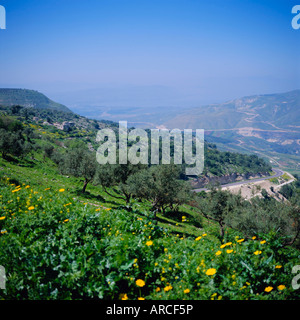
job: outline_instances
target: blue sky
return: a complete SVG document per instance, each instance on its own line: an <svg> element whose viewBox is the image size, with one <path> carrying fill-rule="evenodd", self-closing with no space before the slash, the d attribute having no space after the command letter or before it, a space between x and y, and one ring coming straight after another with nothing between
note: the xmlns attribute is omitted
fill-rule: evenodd
<svg viewBox="0 0 300 320"><path fill-rule="evenodd" d="M7 14L7 30L0 30L0 87L20 87L40 90L55 99L72 106L78 103L122 105L122 92L127 105L152 106L159 104L160 100L162 105L174 104L186 106L208 103L222 102L245 95L282 92L300 88L300 31L291 28L291 8L300 2L287 0L212 0L206 1L194 0L39 0L0 0L0 4L5 6Z"/></svg>

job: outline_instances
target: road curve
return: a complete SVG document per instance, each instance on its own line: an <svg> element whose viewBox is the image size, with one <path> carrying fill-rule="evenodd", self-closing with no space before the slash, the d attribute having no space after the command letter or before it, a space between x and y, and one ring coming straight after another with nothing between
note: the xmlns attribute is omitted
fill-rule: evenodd
<svg viewBox="0 0 300 320"><path fill-rule="evenodd" d="M227 184L220 185L221 189L223 187L227 187L240 185L249 183L263 181L271 178L275 178L279 177L284 174L284 171L281 170L276 168L274 168L272 169L275 174L261 178L246 180L235 182ZM198 189L194 189L191 191L198 192L210 190L207 188L200 188Z"/></svg>

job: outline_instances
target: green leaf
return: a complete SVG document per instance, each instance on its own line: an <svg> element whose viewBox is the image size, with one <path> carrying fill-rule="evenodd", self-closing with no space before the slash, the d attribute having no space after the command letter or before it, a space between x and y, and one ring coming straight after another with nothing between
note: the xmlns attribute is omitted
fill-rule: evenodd
<svg viewBox="0 0 300 320"><path fill-rule="evenodd" d="M120 269L121 270L127 270L132 267L133 263L134 263L134 259L131 260L127 263L121 266Z"/></svg>
<svg viewBox="0 0 300 320"><path fill-rule="evenodd" d="M271 261L273 257L273 254L271 254L271 255L265 262L266 265L268 265Z"/></svg>
<svg viewBox="0 0 300 320"><path fill-rule="evenodd" d="M242 260L240 261L242 265L248 269L248 270L252 272L253 270L249 265Z"/></svg>

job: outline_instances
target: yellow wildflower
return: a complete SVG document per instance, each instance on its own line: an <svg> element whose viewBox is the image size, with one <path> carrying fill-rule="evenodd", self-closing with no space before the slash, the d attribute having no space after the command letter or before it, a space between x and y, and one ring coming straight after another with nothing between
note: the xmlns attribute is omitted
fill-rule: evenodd
<svg viewBox="0 0 300 320"><path fill-rule="evenodd" d="M66 190L62 188L58 190L60 191L58 192L64 192Z"/></svg>
<svg viewBox="0 0 300 320"><path fill-rule="evenodd" d="M196 238L195 241L199 241L202 237L200 236Z"/></svg>
<svg viewBox="0 0 300 320"><path fill-rule="evenodd" d="M233 249L229 250L231 249L227 249L226 252L228 253L232 253L233 251Z"/></svg>
<svg viewBox="0 0 300 320"><path fill-rule="evenodd" d="M258 255L262 253L262 251L258 250L253 253L256 255Z"/></svg>
<svg viewBox="0 0 300 320"><path fill-rule="evenodd" d="M184 292L186 294L190 292L190 289L185 289Z"/></svg>
<svg viewBox="0 0 300 320"><path fill-rule="evenodd" d="M215 253L217 256L219 255L223 252L219 250Z"/></svg>
<svg viewBox="0 0 300 320"><path fill-rule="evenodd" d="M283 290L287 287L284 285L280 285L276 288L278 288L278 290Z"/></svg>
<svg viewBox="0 0 300 320"><path fill-rule="evenodd" d="M160 287L158 287L154 290L157 292L159 292L161 290Z"/></svg>
<svg viewBox="0 0 300 320"><path fill-rule="evenodd" d="M146 244L147 246L151 246L153 243L154 242L150 240L146 242Z"/></svg>
<svg viewBox="0 0 300 320"><path fill-rule="evenodd" d="M29 210L34 210L36 208L34 206L30 206L28 209Z"/></svg>
<svg viewBox="0 0 300 320"><path fill-rule="evenodd" d="M244 241L244 239L241 239L237 240L238 243L240 243Z"/></svg>
<svg viewBox="0 0 300 320"><path fill-rule="evenodd" d="M2 216L1 218L0 216L0 220L4 220L6 217L7 216Z"/></svg>
<svg viewBox="0 0 300 320"><path fill-rule="evenodd" d="M214 298L217 294L218 293L214 293L212 294L210 299L212 300L216 299Z"/></svg>
<svg viewBox="0 0 300 320"><path fill-rule="evenodd" d="M123 300L128 300L128 297L126 293L121 293L119 296L120 299Z"/></svg>
<svg viewBox="0 0 300 320"><path fill-rule="evenodd" d="M269 292L273 290L273 287L269 286L264 289L265 292Z"/></svg>
<svg viewBox="0 0 300 320"><path fill-rule="evenodd" d="M216 269L215 268L211 268L206 271L206 275L214 275L216 273Z"/></svg>
<svg viewBox="0 0 300 320"><path fill-rule="evenodd" d="M171 290L174 288L170 285L169 285L165 287L164 290L166 292Z"/></svg>
<svg viewBox="0 0 300 320"><path fill-rule="evenodd" d="M266 240L263 240L259 243L263 244L266 243Z"/></svg>
<svg viewBox="0 0 300 320"><path fill-rule="evenodd" d="M145 285L145 281L141 279L137 279L136 281L136 285L140 287L146 286Z"/></svg>
<svg viewBox="0 0 300 320"><path fill-rule="evenodd" d="M282 266L280 265L276 265L275 268L278 269L282 268Z"/></svg>
<svg viewBox="0 0 300 320"><path fill-rule="evenodd" d="M232 242L227 242L229 243L226 243L220 246L220 248L223 248L232 244Z"/></svg>
<svg viewBox="0 0 300 320"><path fill-rule="evenodd" d="M255 240L256 238L256 236L254 236L253 235L252 240Z"/></svg>
<svg viewBox="0 0 300 320"><path fill-rule="evenodd" d="M146 299L142 297L138 297L138 300L144 300Z"/></svg>

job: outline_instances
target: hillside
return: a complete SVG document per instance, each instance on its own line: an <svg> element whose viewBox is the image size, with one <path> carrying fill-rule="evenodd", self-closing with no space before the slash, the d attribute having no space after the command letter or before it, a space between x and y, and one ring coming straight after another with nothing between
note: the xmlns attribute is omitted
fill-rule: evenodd
<svg viewBox="0 0 300 320"><path fill-rule="evenodd" d="M0 115L6 115L32 128L37 128L37 132L45 134L57 135L61 139L64 137L70 139L78 139L89 143L90 148L97 149L97 145L95 138L98 130L108 127L117 130L118 124L110 121L102 120L93 120L73 113L69 113L61 111L54 111L50 109L19 108L15 109L10 107L0 107ZM264 175L271 171L271 167L268 163L254 155L249 155L227 152L222 152L218 150L215 144L211 143L205 142L205 159L203 175L208 177L215 176L221 176L233 174L237 174L247 176L260 174Z"/></svg>
<svg viewBox="0 0 300 320"><path fill-rule="evenodd" d="M30 107L40 109L48 109L66 112L72 113L72 111L63 105L53 101L47 97L43 94L37 91L25 89L14 89L0 88L0 105L8 106L19 105L25 107Z"/></svg>
<svg viewBox="0 0 300 320"><path fill-rule="evenodd" d="M292 173L300 173L300 165L300 89L285 93L249 96L234 100L218 105L210 105L186 110L163 123L163 125L169 128L179 127L180 128L205 128L205 135L207 140L217 144L222 150L226 150L238 152L255 153L270 162L273 166L277 166Z"/></svg>
<svg viewBox="0 0 300 320"><path fill-rule="evenodd" d="M209 193L185 193L183 189L175 191L177 186L182 186L186 182L176 177L160 175L169 172L169 166L161 166L151 169L136 166L136 171L131 167L118 166L112 175L107 168L96 168L100 175L90 172L95 157L92 150L97 147L95 136L97 131L94 120L80 118L73 129L67 132L48 123L56 120L57 112L48 109L43 119L40 110L31 108L32 114L23 114L24 108L13 114L11 108L3 108L0 123L1 136L6 138L1 140L0 173L0 264L6 268L6 288L0 291L0 299L27 300L56 299L134 299L199 299L203 300L244 299L297 299L297 291L290 286L293 275L290 269L297 263L299 254L296 246L290 247L296 239L296 207L279 202L269 197L253 199L251 203L229 193L213 190ZM206 144L206 150L208 161L206 171L218 175L229 169L243 171L260 167L265 163L255 156L248 156L218 151L214 145ZM289 192L291 205L300 198L297 196L299 185L295 185ZM161 202L154 205L151 197L143 194L143 190L159 196ZM149 172L159 180L153 186L146 181ZM114 126L108 122L95 122L99 125ZM81 189L86 179L90 179L86 189ZM123 195L132 192L129 202ZM61 121L69 120L60 113ZM163 208L163 201L167 201L168 206ZM122 179L118 180L116 175L120 175Z"/></svg>
<svg viewBox="0 0 300 320"><path fill-rule="evenodd" d="M163 123L167 128L203 128L206 130L211 130L232 129L248 127L265 130L278 129L283 128L291 130L293 128L299 131L300 115L300 90L295 90L290 92L277 94L256 95L241 98L221 104L215 105L200 106L196 108L186 109L181 113L176 115L171 119Z"/></svg>

